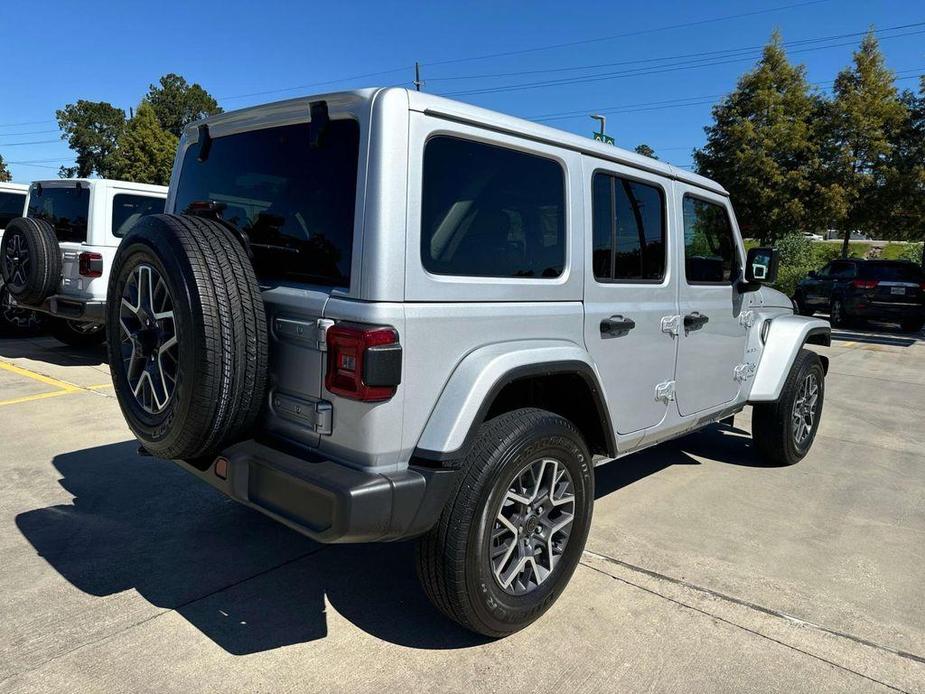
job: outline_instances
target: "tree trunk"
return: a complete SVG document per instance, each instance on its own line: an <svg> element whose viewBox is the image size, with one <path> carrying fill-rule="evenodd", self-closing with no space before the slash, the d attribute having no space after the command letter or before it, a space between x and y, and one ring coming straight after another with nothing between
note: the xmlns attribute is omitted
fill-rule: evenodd
<svg viewBox="0 0 925 694"><path fill-rule="evenodd" d="M848 256L849 249L850 229L846 229L844 233L844 237L843 241L841 257L846 259Z"/></svg>

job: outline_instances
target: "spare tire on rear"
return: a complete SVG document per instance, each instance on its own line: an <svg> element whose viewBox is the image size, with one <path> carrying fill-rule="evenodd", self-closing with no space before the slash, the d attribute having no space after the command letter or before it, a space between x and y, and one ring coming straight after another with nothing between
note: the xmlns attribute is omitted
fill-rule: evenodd
<svg viewBox="0 0 925 694"><path fill-rule="evenodd" d="M106 326L110 369L117 397L128 424L145 449L158 457L187 460L203 468L225 447L249 436L261 412L266 392L268 343L264 304L254 271L241 239L220 222L199 217L161 214L144 217L123 240L113 264L108 288Z"/></svg>
<svg viewBox="0 0 925 694"><path fill-rule="evenodd" d="M0 247L0 274L8 292L17 302L32 305L40 304L58 289L62 271L62 264L60 247L53 227L44 220L21 217L12 220L6 227Z"/></svg>

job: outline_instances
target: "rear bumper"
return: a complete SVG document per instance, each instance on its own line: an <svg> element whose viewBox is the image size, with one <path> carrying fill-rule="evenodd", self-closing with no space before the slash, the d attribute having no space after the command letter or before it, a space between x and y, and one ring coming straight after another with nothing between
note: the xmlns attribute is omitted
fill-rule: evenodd
<svg viewBox="0 0 925 694"><path fill-rule="evenodd" d="M914 302L885 302L854 299L846 302L844 307L853 316L875 320L881 319L886 320L916 319L925 317L925 305Z"/></svg>
<svg viewBox="0 0 925 694"><path fill-rule="evenodd" d="M217 476L214 461L203 471L181 460L176 463L232 498L279 521L316 541L327 543L367 542L397 540L423 534L435 524L453 488L458 471L449 469L435 469L411 466L395 473L377 473L360 470L329 460L302 458L252 440L236 444L222 454L228 461L226 479Z"/></svg>
<svg viewBox="0 0 925 694"><path fill-rule="evenodd" d="M17 303L19 307L37 311L54 316L70 320L103 324L105 320L105 310L106 302L102 300L96 300L66 295L55 295L48 298L40 305L32 305Z"/></svg>

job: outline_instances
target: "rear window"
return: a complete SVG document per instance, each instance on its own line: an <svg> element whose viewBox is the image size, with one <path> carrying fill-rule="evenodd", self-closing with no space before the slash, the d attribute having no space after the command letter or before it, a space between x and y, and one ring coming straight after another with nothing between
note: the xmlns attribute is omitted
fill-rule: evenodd
<svg viewBox="0 0 925 694"><path fill-rule="evenodd" d="M163 213L165 206L165 199L131 194L116 194L113 198L112 233L118 237L123 237L137 222L141 218L148 215Z"/></svg>
<svg viewBox="0 0 925 694"><path fill-rule="evenodd" d="M31 189L29 199L28 217L43 220L52 225L60 242L72 242L81 243L86 242L89 211L90 189L85 186L76 186L56 187L36 185Z"/></svg>
<svg viewBox="0 0 925 694"><path fill-rule="evenodd" d="M922 282L923 274L921 268L911 263L863 263L859 265L859 278L883 281L912 282L917 283Z"/></svg>
<svg viewBox="0 0 925 694"><path fill-rule="evenodd" d="M26 197L26 193L0 192L0 230L4 229L12 219L22 216Z"/></svg>
<svg viewBox="0 0 925 694"><path fill-rule="evenodd" d="M467 276L539 278L556 278L563 272L565 260L565 190L563 168L553 160L508 149L440 135L428 141L424 151L421 253L423 267L433 274Z"/></svg>
<svg viewBox="0 0 925 694"><path fill-rule="evenodd" d="M175 210L184 213L192 203L209 201L220 205L222 217L247 234L253 254L255 270L262 280L303 282L348 287L352 252L359 145L359 126L355 120L332 120L324 132L317 148L310 147L308 123L263 129L214 138L206 161L198 162L199 146L194 144L186 150L176 193Z"/></svg>

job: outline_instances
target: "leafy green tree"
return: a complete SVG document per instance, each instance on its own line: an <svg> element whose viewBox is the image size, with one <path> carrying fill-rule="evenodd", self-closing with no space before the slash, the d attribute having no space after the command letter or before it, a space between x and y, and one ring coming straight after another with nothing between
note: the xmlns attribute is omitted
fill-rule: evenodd
<svg viewBox="0 0 925 694"><path fill-rule="evenodd" d="M705 128L707 144L693 153L697 171L720 182L731 192L745 235L770 241L803 230L819 228L822 215L818 201L827 199L823 192L815 189L815 172L819 165L819 152L814 130L814 117L818 108L818 98L810 92L803 66L790 65L782 46L780 33L774 31L755 68L741 77L734 91L713 108L713 124Z"/></svg>
<svg viewBox="0 0 925 694"><path fill-rule="evenodd" d="M72 167L61 167L58 174L63 177L87 177L95 174L102 177L112 177L112 165L118 139L125 127L125 115L123 111L106 102L96 102L79 100L74 104L69 104L55 113L59 127L63 132L62 137L76 153L75 159L76 165Z"/></svg>
<svg viewBox="0 0 925 694"><path fill-rule="evenodd" d="M12 180L12 176L1 154L0 156L0 182L9 182Z"/></svg>
<svg viewBox="0 0 925 694"><path fill-rule="evenodd" d="M177 137L181 135L183 129L188 123L222 111L215 99L197 83L190 85L183 77L173 73L170 73L161 77L158 85L151 84L145 99L152 107L162 128Z"/></svg>
<svg viewBox="0 0 925 694"><path fill-rule="evenodd" d="M164 185L168 184L178 142L178 138L160 126L152 106L146 102L142 102L134 115L128 122L117 143L118 147L113 166L114 177L135 182Z"/></svg>
<svg viewBox="0 0 925 694"><path fill-rule="evenodd" d="M638 154L658 160L659 158L656 154L654 149L647 144L643 143L636 146L633 150Z"/></svg>
<svg viewBox="0 0 925 694"><path fill-rule="evenodd" d="M843 255L847 255L850 231L860 230L879 235L888 234L890 230L884 222L884 206L889 196L887 185L894 154L894 141L907 117L906 107L900 99L894 84L894 75L886 66L876 38L872 31L865 36L853 57L852 65L841 71L835 79L833 98L824 111L824 157L826 164L826 179L839 200L832 220L835 227L844 231Z"/></svg>

